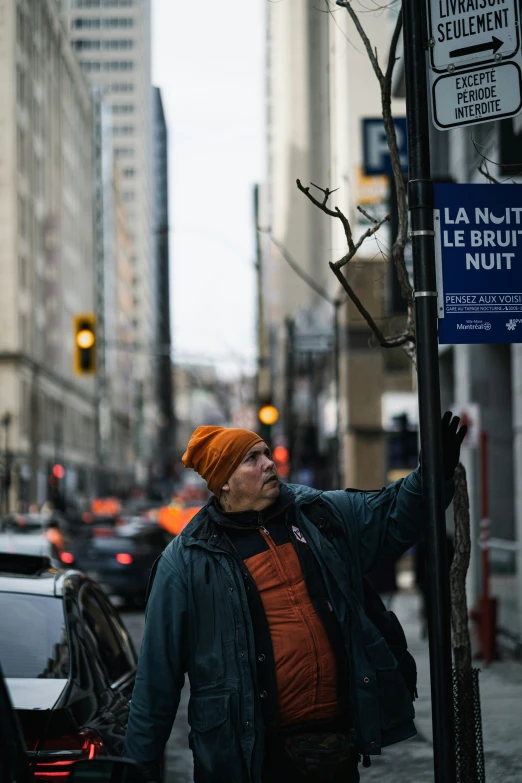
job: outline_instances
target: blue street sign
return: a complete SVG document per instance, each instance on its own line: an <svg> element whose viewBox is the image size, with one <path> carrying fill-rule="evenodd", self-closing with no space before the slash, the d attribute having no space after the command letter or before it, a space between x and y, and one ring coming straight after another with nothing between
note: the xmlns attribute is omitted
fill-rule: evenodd
<svg viewBox="0 0 522 783"><path fill-rule="evenodd" d="M363 149L363 167L365 176L391 175L392 171L390 156L382 117L362 118ZM405 117L395 117L394 122L401 162L402 172L407 173L408 167L407 144L407 130Z"/></svg>
<svg viewBox="0 0 522 783"><path fill-rule="evenodd" d="M496 343L522 343L522 224L521 187L517 185L469 185L435 184L435 219L439 329L439 343L445 344Z"/></svg>

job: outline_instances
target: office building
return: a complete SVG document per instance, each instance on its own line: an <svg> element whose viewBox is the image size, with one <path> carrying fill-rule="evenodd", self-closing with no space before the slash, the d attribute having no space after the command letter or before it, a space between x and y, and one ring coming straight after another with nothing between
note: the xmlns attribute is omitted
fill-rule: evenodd
<svg viewBox="0 0 522 783"><path fill-rule="evenodd" d="M129 217L131 237L134 247L132 259L135 332L138 346L135 363L135 396L139 435L136 445L137 478L142 484L146 481L155 445L157 421L156 386L154 379L157 299L157 287L153 221L154 201L152 193L153 171L153 128L151 74L151 13L150 0L61 0L63 21L82 68L88 80L99 89L112 111L112 131L114 154L122 169L122 198Z"/></svg>
<svg viewBox="0 0 522 783"><path fill-rule="evenodd" d="M64 477L59 469L59 489L79 497L88 495L94 485L95 457L95 382L93 377L78 378L73 371L73 315L94 310L93 161L93 110L89 88L61 26L56 3L46 1L0 0L0 162L2 185L0 192L0 266L2 277L0 292L0 411L4 428L4 487L7 467L10 509L47 499L52 466L59 463L66 468Z"/></svg>

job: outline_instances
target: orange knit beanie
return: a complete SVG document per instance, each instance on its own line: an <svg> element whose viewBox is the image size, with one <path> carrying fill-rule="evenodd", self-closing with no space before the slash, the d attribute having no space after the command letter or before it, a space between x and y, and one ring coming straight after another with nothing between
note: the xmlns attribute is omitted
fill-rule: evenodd
<svg viewBox="0 0 522 783"><path fill-rule="evenodd" d="M192 468L204 478L210 491L219 498L223 486L234 472L247 452L258 442L262 442L262 438L254 432L240 428L225 428L217 426L200 426L195 430L188 443L187 450L181 459L185 467Z"/></svg>

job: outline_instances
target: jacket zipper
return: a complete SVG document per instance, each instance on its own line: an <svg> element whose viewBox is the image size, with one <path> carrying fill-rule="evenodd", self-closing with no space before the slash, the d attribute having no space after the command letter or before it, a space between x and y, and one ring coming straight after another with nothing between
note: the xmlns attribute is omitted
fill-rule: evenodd
<svg viewBox="0 0 522 783"><path fill-rule="evenodd" d="M312 632L309 628L307 620L295 599L294 601L294 605L297 609L308 630L309 638L311 639L315 661L316 676L315 693L313 701L313 705L315 706L319 692L320 676L320 668L318 651L314 636ZM277 562L278 569L284 581L286 577L285 570L281 568L281 561L277 549L277 545L270 541L271 537L270 533L264 525L260 525L260 529L265 535L267 539L267 544L272 551Z"/></svg>

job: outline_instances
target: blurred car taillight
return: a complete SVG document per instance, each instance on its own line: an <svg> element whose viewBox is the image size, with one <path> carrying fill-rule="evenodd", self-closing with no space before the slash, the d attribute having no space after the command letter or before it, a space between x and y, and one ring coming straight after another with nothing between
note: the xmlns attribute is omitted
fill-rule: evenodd
<svg viewBox="0 0 522 783"><path fill-rule="evenodd" d="M74 563L75 559L74 555L72 553L68 552L62 552L60 555L60 559L63 563L67 564L71 564Z"/></svg>
<svg viewBox="0 0 522 783"><path fill-rule="evenodd" d="M133 558L130 554L126 553L118 553L117 555L116 553L116 558L117 562L123 565L128 565L132 564L133 560Z"/></svg>
<svg viewBox="0 0 522 783"><path fill-rule="evenodd" d="M105 538L114 536L114 529L109 527L97 527L93 529L93 537L98 538Z"/></svg>
<svg viewBox="0 0 522 783"><path fill-rule="evenodd" d="M36 767L34 774L35 779L44 780L50 783L54 781L63 781L69 777L71 771L71 767L77 760L84 759L90 760L101 754L103 750L103 742L99 734L91 729L86 729L74 735L68 735L52 740L46 740L39 745ZM71 759L53 761L51 753L57 754L71 751Z"/></svg>

